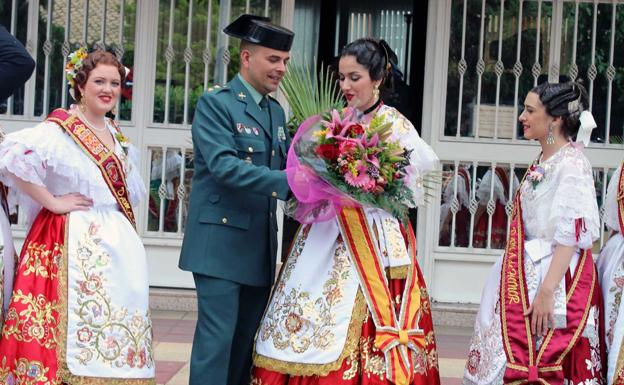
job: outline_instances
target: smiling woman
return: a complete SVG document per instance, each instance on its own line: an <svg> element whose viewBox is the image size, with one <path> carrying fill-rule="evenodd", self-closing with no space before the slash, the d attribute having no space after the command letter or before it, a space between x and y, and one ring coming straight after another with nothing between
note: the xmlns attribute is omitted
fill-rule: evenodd
<svg viewBox="0 0 624 385"><path fill-rule="evenodd" d="M537 160L532 164L515 197L505 252L491 270L484 289L465 371L464 385L493 385L507 383L541 382L571 384L601 384L605 368L604 332L602 322L603 310L595 267L591 254L592 242L598 238L600 225L591 165L579 146L570 142L580 129L582 138L589 139L592 125L587 123L591 116L586 110L587 94L581 85L572 82L558 84L544 83L532 89L525 99L525 109L519 117L526 138L539 141L542 150Z"/></svg>
<svg viewBox="0 0 624 385"><path fill-rule="evenodd" d="M27 212L30 228L21 253L0 346L0 383L56 383L81 384L105 382L119 384L153 384L155 375L148 298L147 265L143 245L135 229L135 207L146 192L137 165L137 150L128 143L115 122L104 116L117 104L125 69L111 53L100 51L89 53L80 50L72 54L66 68L68 82L79 105L68 110L57 109L43 122L34 127L9 134L0 147L0 170L2 182L21 193L13 195L21 209Z"/></svg>

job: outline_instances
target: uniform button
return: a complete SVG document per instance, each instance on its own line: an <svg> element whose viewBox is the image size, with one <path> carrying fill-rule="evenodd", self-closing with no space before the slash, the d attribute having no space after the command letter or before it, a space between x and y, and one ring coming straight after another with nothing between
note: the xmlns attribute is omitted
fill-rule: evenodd
<svg viewBox="0 0 624 385"><path fill-rule="evenodd" d="M248 152L250 152L250 153L254 151L253 147L249 146L251 147L248 147Z"/></svg>
<svg viewBox="0 0 624 385"><path fill-rule="evenodd" d="M273 151L271 152L272 156L275 156L275 150L271 150Z"/></svg>
<svg viewBox="0 0 624 385"><path fill-rule="evenodd" d="M276 192L272 192L272 197L277 197L277 193Z"/></svg>
<svg viewBox="0 0 624 385"><path fill-rule="evenodd" d="M271 211L270 213L270 217L272 218L273 217L273 213Z"/></svg>
<svg viewBox="0 0 624 385"><path fill-rule="evenodd" d="M223 224L227 224L228 221L226 217L224 217L223 216L222 221Z"/></svg>

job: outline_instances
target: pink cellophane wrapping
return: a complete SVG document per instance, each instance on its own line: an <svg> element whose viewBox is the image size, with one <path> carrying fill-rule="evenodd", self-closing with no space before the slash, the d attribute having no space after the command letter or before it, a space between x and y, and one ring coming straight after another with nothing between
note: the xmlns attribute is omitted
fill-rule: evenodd
<svg viewBox="0 0 624 385"><path fill-rule="evenodd" d="M326 171L325 161L314 153L314 148L316 141L313 137L313 133L324 128L321 123L322 119L318 114L307 119L301 124L294 137L288 153L286 171L289 185L298 202L295 211L289 214L301 223L310 223L326 221L334 217L339 208L361 206L358 202L353 199L346 193L339 190L320 177L319 173Z"/></svg>

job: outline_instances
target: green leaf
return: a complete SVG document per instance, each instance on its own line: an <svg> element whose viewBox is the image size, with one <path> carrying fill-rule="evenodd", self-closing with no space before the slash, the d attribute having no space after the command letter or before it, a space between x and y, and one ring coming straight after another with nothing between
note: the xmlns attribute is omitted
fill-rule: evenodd
<svg viewBox="0 0 624 385"><path fill-rule="evenodd" d="M281 82L280 87L288 102L293 116L289 122L291 130L294 132L304 120L313 115L321 115L333 109L341 110L344 106L343 102L336 83L329 68L324 66L318 72L316 61L312 69L308 63L303 64L292 62L288 65L287 71Z"/></svg>

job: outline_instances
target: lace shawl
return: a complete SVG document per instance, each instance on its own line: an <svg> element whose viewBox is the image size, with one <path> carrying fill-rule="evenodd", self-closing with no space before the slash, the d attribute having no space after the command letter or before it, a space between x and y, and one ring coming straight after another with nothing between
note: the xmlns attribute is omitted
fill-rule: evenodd
<svg viewBox="0 0 624 385"><path fill-rule="evenodd" d="M607 190L604 206L604 219L605 223L611 230L620 231L619 219L618 214L618 204L617 199L619 179L622 172L622 166L620 165L611 178Z"/></svg>
<svg viewBox="0 0 624 385"><path fill-rule="evenodd" d="M570 145L566 145L555 154L541 164L545 171L544 179L535 187L526 179L521 187L523 211L523 218L527 240L538 238L566 246L577 246L582 249L591 248L593 241L599 237L600 224L593 177L590 163L581 151Z"/></svg>
<svg viewBox="0 0 624 385"><path fill-rule="evenodd" d="M27 222L29 225L42 207L26 194L17 191L13 178L16 177L33 184L45 187L55 196L78 192L93 199L95 207L102 206L115 206L117 203L102 177L101 171L96 165L61 127L54 123L44 121L36 126L8 134L0 146L0 180L10 188L9 203L19 205L26 213ZM115 152L121 160L126 174L126 182L129 192L129 197L134 210L146 194L145 186L138 170L138 152L134 146L129 146L127 158L120 144L115 139ZM114 134L114 128L107 123L109 129Z"/></svg>

